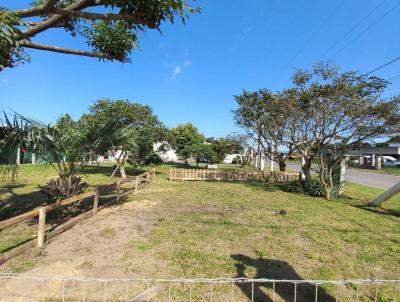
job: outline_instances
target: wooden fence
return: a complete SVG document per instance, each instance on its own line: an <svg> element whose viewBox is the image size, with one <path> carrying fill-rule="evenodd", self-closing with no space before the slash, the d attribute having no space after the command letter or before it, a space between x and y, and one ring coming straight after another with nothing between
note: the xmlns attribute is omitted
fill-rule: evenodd
<svg viewBox="0 0 400 302"><path fill-rule="evenodd" d="M172 168L170 171L169 178L170 180L189 181L201 180L222 181L260 181L283 182L298 180L302 177L300 172L279 172L267 173L260 171L251 171L237 170L233 171L227 170L194 169L176 169Z"/></svg>
<svg viewBox="0 0 400 302"><path fill-rule="evenodd" d="M123 196L133 192L137 192L139 188L155 180L155 169L140 175L123 179L111 184L97 187L95 191L84 193L55 203L35 209L25 213L0 222L0 230L4 229L30 219L38 218L37 244L34 239L32 239L21 246L14 249L0 257L0 264L1 264L23 253L37 245L39 247L43 247L45 242L71 228L78 223L94 215L100 210L119 200ZM91 211L84 212L76 217L72 218L65 223L54 229L46 233L46 215L51 211L67 205L70 205L77 202L80 203L85 200L93 197L93 205ZM116 192L115 197L99 207L99 198L100 194L111 190ZM132 188L121 193L121 186L128 183L132 184Z"/></svg>

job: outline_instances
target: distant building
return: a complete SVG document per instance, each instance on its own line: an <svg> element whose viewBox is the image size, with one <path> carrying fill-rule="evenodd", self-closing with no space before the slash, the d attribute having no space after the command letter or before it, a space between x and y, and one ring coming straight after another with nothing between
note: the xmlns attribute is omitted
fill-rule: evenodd
<svg viewBox="0 0 400 302"><path fill-rule="evenodd" d="M237 163L241 162L242 156L241 154L229 154L224 158L223 163L227 164L231 164L237 162Z"/></svg>
<svg viewBox="0 0 400 302"><path fill-rule="evenodd" d="M153 145L153 150L160 156L164 163L165 162L176 162L178 161L178 157L175 150L169 147L165 147L169 145L168 144L164 142L160 142Z"/></svg>

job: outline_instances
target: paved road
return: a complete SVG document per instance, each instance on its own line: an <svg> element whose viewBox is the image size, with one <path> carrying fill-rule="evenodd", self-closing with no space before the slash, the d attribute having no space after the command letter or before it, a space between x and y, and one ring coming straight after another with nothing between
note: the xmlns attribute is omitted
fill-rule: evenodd
<svg viewBox="0 0 400 302"><path fill-rule="evenodd" d="M400 182L400 176L396 176L392 175L375 173L371 172L366 172L353 169L347 169L345 179L348 181L369 186L379 188L387 189ZM300 165L296 163L292 163L288 162L288 168L295 170L300 170Z"/></svg>

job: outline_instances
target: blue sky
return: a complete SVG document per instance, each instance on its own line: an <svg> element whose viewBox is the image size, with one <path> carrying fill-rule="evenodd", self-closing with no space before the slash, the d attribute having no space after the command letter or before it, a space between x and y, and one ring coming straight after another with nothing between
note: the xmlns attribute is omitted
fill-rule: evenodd
<svg viewBox="0 0 400 302"><path fill-rule="evenodd" d="M68 113L77 118L88 109L89 105L99 98L126 99L152 106L155 112L167 126L172 127L179 123L192 122L207 136L219 137L238 130L234 126L231 112L235 107L233 95L242 91L263 88L278 90L289 86L291 74L296 67L309 68L319 60L335 60L343 71L358 70L363 73L371 70L400 55L400 1L394 0L198 0L195 4L204 10L201 14L191 16L186 25L179 23L162 25L162 35L155 31L149 31L141 37L141 50L134 53L131 64L99 62L95 59L49 53L40 51L31 51L32 63L0 72L0 107L9 108L28 116L47 122L53 121L63 113ZM37 41L78 48L86 48L84 43L54 30L38 37ZM387 96L400 94L400 60L375 73L393 82L387 92ZM1 5L8 7L22 7L31 1L4 0Z"/></svg>

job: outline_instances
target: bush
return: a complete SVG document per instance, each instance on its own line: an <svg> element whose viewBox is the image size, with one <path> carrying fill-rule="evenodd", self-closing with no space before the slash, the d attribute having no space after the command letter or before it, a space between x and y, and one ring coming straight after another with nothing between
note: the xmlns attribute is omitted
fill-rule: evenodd
<svg viewBox="0 0 400 302"><path fill-rule="evenodd" d="M284 190L288 192L305 194L308 195L316 197L322 197L324 196L324 192L323 187L318 178L312 178L312 179L305 181L297 181L299 180L288 182L285 187L284 185ZM333 191L332 192L332 197L336 197L338 196L339 188L339 183L337 183L334 187Z"/></svg>
<svg viewBox="0 0 400 302"><path fill-rule="evenodd" d="M81 177L77 175L71 175L73 176L63 178L57 177L59 178L52 179L48 182L46 186L39 186L41 192L51 201L58 201L74 196L84 193L88 187L87 183L83 181Z"/></svg>
<svg viewBox="0 0 400 302"><path fill-rule="evenodd" d="M161 165L163 162L162 158L156 153L154 153L146 159L146 165L152 164L157 165Z"/></svg>
<svg viewBox="0 0 400 302"><path fill-rule="evenodd" d="M306 194L312 196L319 197L324 196L322 185L320 183L318 179L313 178L307 181L298 181L298 180L290 182L286 185L284 189L289 192L296 193Z"/></svg>

